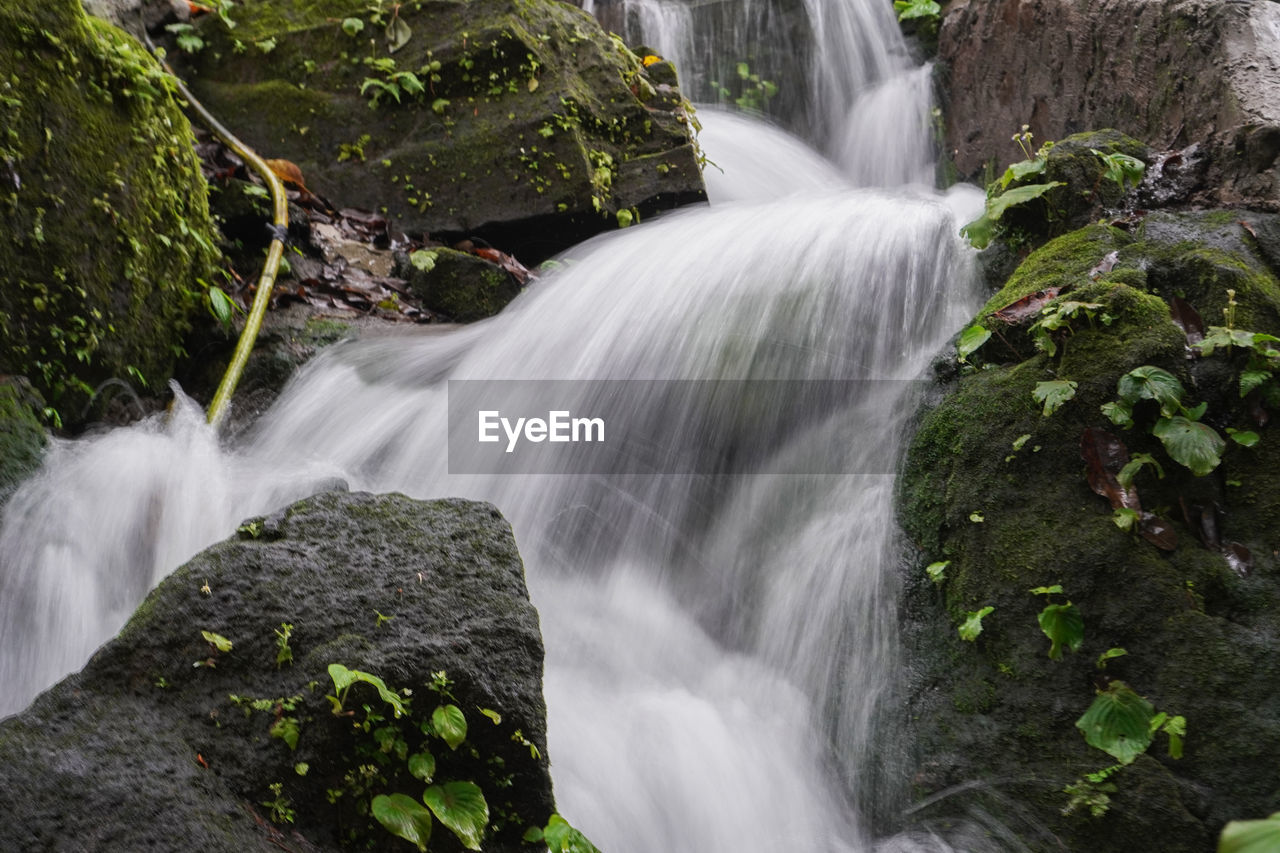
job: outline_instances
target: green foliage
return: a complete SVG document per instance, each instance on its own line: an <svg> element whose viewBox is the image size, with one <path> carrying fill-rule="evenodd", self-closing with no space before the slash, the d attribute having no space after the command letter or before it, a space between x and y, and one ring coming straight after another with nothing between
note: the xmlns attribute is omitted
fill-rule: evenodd
<svg viewBox="0 0 1280 853"><path fill-rule="evenodd" d="M1208 426L1179 415L1171 418L1160 418L1152 428L1152 434L1159 438L1172 459L1190 469L1195 476L1203 476L1213 471L1219 464L1226 444L1215 430Z"/></svg>
<svg viewBox="0 0 1280 853"><path fill-rule="evenodd" d="M994 606L985 606L979 610L968 612L966 619L957 629L962 640L969 642L974 642L983 630L982 620L994 610Z"/></svg>
<svg viewBox="0 0 1280 853"><path fill-rule="evenodd" d="M980 324L975 324L965 329L961 334L957 342L958 360L963 363L990 338L992 333Z"/></svg>
<svg viewBox="0 0 1280 853"><path fill-rule="evenodd" d="M234 316L240 309L232 299L222 290L215 286L210 286L206 293L208 307L211 314L227 331L231 331Z"/></svg>
<svg viewBox="0 0 1280 853"><path fill-rule="evenodd" d="M1082 614L1076 606L1069 601L1064 604L1048 603L1037 617L1042 631L1052 641L1048 656L1054 660L1061 660L1063 647L1073 652L1079 651L1084 639L1084 626ZM1034 588L1028 591L1034 595L1054 596L1064 594L1062 586L1056 584L1051 586Z"/></svg>
<svg viewBox="0 0 1280 853"><path fill-rule="evenodd" d="M405 703L397 694L391 691L379 677L357 670L351 670L340 664L329 664L328 672L335 685L335 695L327 696L332 706L335 715L343 713L346 696L352 685L359 682L368 683L374 687L382 700L392 707L394 715L398 718L406 712Z"/></svg>
<svg viewBox="0 0 1280 853"><path fill-rule="evenodd" d="M1168 756L1175 759L1181 759L1183 752L1183 740L1186 735L1186 719L1182 716L1171 716L1164 712L1158 712L1151 721L1150 728L1153 735L1158 731L1165 733L1169 739Z"/></svg>
<svg viewBox="0 0 1280 853"><path fill-rule="evenodd" d="M919 19L939 19L941 14L941 6L934 0L894 0L894 8L900 21Z"/></svg>
<svg viewBox="0 0 1280 853"><path fill-rule="evenodd" d="M1122 192L1127 190L1130 182L1136 187L1141 182L1145 172L1146 165L1142 160L1119 152L1107 154L1092 148L1089 150L1099 157L1106 167L1104 177L1115 182Z"/></svg>
<svg viewBox="0 0 1280 853"><path fill-rule="evenodd" d="M426 851L432 828L431 813L412 798L403 794L396 793L388 795L376 795L371 802L371 811L375 819L392 834L416 845L420 851Z"/></svg>
<svg viewBox="0 0 1280 853"><path fill-rule="evenodd" d="M1122 764L1128 765L1151 745L1153 733L1151 724L1156 715L1154 707L1122 681L1111 681L1107 690L1099 692L1089 709L1077 720L1076 725L1083 733L1088 744L1109 754Z"/></svg>
<svg viewBox="0 0 1280 853"><path fill-rule="evenodd" d="M1109 325L1113 318L1104 312L1099 318L1096 312L1103 307L1100 303L1090 303L1064 299L1051 301L1041 309L1038 318L1027 330L1037 349L1052 357L1058 353L1058 340L1073 332L1070 323L1082 314L1091 327L1096 317L1105 325Z"/></svg>
<svg viewBox="0 0 1280 853"><path fill-rule="evenodd" d="M293 654L289 642L294 626L290 623L281 623L281 628L275 630L277 650L276 660L277 668L280 668L283 664L288 663L292 666L293 660Z"/></svg>
<svg viewBox="0 0 1280 853"><path fill-rule="evenodd" d="M1225 440L1211 427L1198 421L1206 409L1206 403L1189 409L1182 403L1185 390L1177 378L1162 369L1147 365L1130 371L1120 378L1117 385L1118 400L1101 406L1102 412L1116 425L1126 429L1134 426L1133 409L1140 401L1149 400L1158 404L1160 416L1151 427L1151 434L1160 440L1171 459L1189 469L1196 476L1204 476L1217 468L1226 446ZM1153 458L1145 454L1138 454L1121 470L1122 485L1129 483L1143 464L1153 464L1162 477L1164 471Z"/></svg>
<svg viewBox="0 0 1280 853"><path fill-rule="evenodd" d="M545 827L530 827L523 836L523 840L528 843L543 842L550 853L601 853L580 831L573 827L558 813L551 816Z"/></svg>
<svg viewBox="0 0 1280 853"><path fill-rule="evenodd" d="M1072 797L1060 813L1068 816L1081 808L1087 808L1092 817L1099 818L1105 815L1110 806L1109 794L1117 792L1117 786L1107 779L1124 768L1123 764L1115 764L1094 773L1089 773L1064 787L1063 791Z"/></svg>
<svg viewBox="0 0 1280 853"><path fill-rule="evenodd" d="M456 781L429 787L423 794L423 800L438 820L453 832L467 849L479 851L485 828L489 821L489 811L487 803L480 788L470 781Z"/></svg>
<svg viewBox="0 0 1280 853"><path fill-rule="evenodd" d="M1158 478L1163 480L1164 474L1163 468L1154 457L1146 453L1136 453L1131 455L1130 461L1123 466L1117 475L1117 481L1122 488L1129 488L1137 475L1144 466L1151 466L1155 470Z"/></svg>
<svg viewBox="0 0 1280 853"><path fill-rule="evenodd" d="M718 92L721 99L730 100L741 109L759 113L766 113L770 100L778 93L778 87L774 82L762 79L758 74L752 73L748 63L740 61L736 63L735 70L737 81L724 85L713 80L711 84Z"/></svg>
<svg viewBox="0 0 1280 853"><path fill-rule="evenodd" d="M997 224L1003 215L1009 208L1024 205L1042 196L1056 187L1065 186L1064 182L1052 181L1047 183L1021 185L1004 191L995 196L991 194L992 185L988 187L988 195L982 216L961 228L961 234L966 237L974 248L985 249L994 238Z"/></svg>
<svg viewBox="0 0 1280 853"><path fill-rule="evenodd" d="M926 567L925 571L932 582L937 585L941 585L945 579L945 570L951 561L940 561L932 563Z"/></svg>
<svg viewBox="0 0 1280 853"><path fill-rule="evenodd" d="M233 647L232 641L221 635L205 630L201 630L201 637L219 652L226 653L231 651Z"/></svg>
<svg viewBox="0 0 1280 853"><path fill-rule="evenodd" d="M1113 510L1113 523L1120 529L1127 532L1136 532L1137 528L1136 525L1141 521L1141 514L1137 511L1128 507L1118 507Z"/></svg>
<svg viewBox="0 0 1280 853"><path fill-rule="evenodd" d="M1107 661L1126 655L1127 655L1127 650L1117 647L1113 647L1100 654L1095 664L1097 669L1102 670L1106 668Z"/></svg>
<svg viewBox="0 0 1280 853"><path fill-rule="evenodd" d="M1074 398L1078 385L1075 381L1065 380L1038 381L1032 392L1033 398L1038 402L1043 404L1043 416L1047 417L1051 415L1066 402Z"/></svg>
<svg viewBox="0 0 1280 853"><path fill-rule="evenodd" d="M467 724L463 712L454 704L444 704L439 706L433 711L431 721L436 733L454 750L467 738Z"/></svg>
<svg viewBox="0 0 1280 853"><path fill-rule="evenodd" d="M1274 853L1280 849L1280 811L1263 820L1231 821L1222 829L1217 848L1217 853Z"/></svg>
<svg viewBox="0 0 1280 853"><path fill-rule="evenodd" d="M271 801L262 801L261 805L266 806L270 811L271 820L276 823L293 823L295 818L295 811L292 807L290 798L283 794L283 783L275 782L268 786L274 797Z"/></svg>

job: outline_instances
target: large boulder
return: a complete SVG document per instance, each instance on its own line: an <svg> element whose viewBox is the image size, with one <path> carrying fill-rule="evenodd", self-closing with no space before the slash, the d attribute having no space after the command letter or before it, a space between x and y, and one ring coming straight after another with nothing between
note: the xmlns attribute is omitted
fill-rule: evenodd
<svg viewBox="0 0 1280 853"><path fill-rule="evenodd" d="M1276 209L1280 202L1280 4L1258 0L1231 4L1217 0L1086 0L953 0L947 7L938 45L946 94L946 146L961 176L973 178L989 163L1019 159L1011 135L1026 123L1038 139L1054 139L1095 127L1113 127L1164 150L1198 144L1212 165L1201 188L1201 199L1223 204L1247 203Z"/></svg>
<svg viewBox="0 0 1280 853"><path fill-rule="evenodd" d="M938 794L913 816L928 824L992 813L1031 849L1200 851L1210 849L1224 821L1274 813L1280 788L1280 707L1274 690L1280 671L1272 646L1280 627L1280 540L1274 520L1280 508L1280 436L1268 426L1280 397L1267 383L1242 398L1239 378L1250 369L1269 375L1276 362L1233 346L1193 357L1189 342L1233 312L1233 329L1280 334L1280 286L1274 261L1279 216L1232 211L1150 214L1132 232L1099 223L1056 238L1031 254L974 320L994 333L941 388L934 407L922 415L907 458L900 494L903 528L920 550L902 604L912 675L908 714L917 735L914 780L919 796ZM1195 477L1152 432L1161 412L1150 399L1135 404L1129 430L1112 424L1100 407L1117 399L1120 377L1141 366L1157 367L1180 380L1185 408L1208 403L1198 422L1226 441L1214 471ZM1088 744L1076 724L1093 703L1131 700L1145 726L1154 709L1186 719L1185 752L1174 759L1165 732L1119 771L1114 755ZM1131 496L1151 517L1120 529L1127 520L1096 488L1129 502L1116 477L1121 461L1151 457L1136 476ZM1072 610L1083 618L1083 642L1054 660L1043 625ZM1035 347L1030 323L1068 302L1084 303L1061 329L1049 333L1055 352ZM1048 416L1033 394L1045 382L1069 382L1074 395ZM964 640L957 629L989 606L979 632ZM1248 447L1229 439L1229 430L1257 433L1261 441ZM935 585L923 564L948 561ZM1032 592L1059 584L1059 593ZM1086 449L1102 467L1086 463Z"/></svg>
<svg viewBox="0 0 1280 853"><path fill-rule="evenodd" d="M516 851L528 826L545 824L553 808L545 745L545 710L541 689L543 651L536 612L527 598L522 566L509 526L491 505L459 500L417 501L401 496L329 492L294 504L276 515L247 521L236 537L211 547L172 574L151 593L118 637L99 650L85 668L40 696L26 711L0 724L0 808L7 817L2 849L184 849L218 851L271 850L406 849L368 816L372 796L401 792L420 803L427 785L421 753L435 755L434 786L466 781L478 784L490 808L485 850ZM370 682L335 690L331 664L379 677L406 709L402 717ZM465 741L456 743L456 726L435 716L437 706L455 706L466 719ZM431 850L461 850L451 832L436 822Z"/></svg>
<svg viewBox="0 0 1280 853"><path fill-rule="evenodd" d="M379 14L362 0L253 0L233 7L234 29L221 18L206 16L193 34L204 44L183 63L196 95L265 156L290 159L300 167L310 188L339 205L383 211L412 236L446 241L479 237L531 263L621 223L706 197L684 103L674 86L653 80L641 60L582 11L555 0L450 0L389 5Z"/></svg>
<svg viewBox="0 0 1280 853"><path fill-rule="evenodd" d="M0 373L24 374L64 416L75 417L93 388L111 377L162 388L171 372L192 312L199 308L204 282L214 280L214 232L187 121L173 99L166 74L135 40L108 24L85 16L76 0L13 0L0 6L0 248Z"/></svg>

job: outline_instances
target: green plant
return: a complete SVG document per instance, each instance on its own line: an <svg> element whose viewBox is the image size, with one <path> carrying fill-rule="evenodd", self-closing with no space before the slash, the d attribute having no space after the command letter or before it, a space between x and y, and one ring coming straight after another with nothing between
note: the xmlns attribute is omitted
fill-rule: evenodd
<svg viewBox="0 0 1280 853"><path fill-rule="evenodd" d="M974 642L983 630L982 620L994 610L994 606L985 606L979 610L968 612L966 618L957 630L962 640L969 642Z"/></svg>
<svg viewBox="0 0 1280 853"><path fill-rule="evenodd" d="M1101 159L1106 167L1104 177L1115 182L1122 192L1126 190L1130 181L1135 187L1142 182L1146 166L1142 160L1119 152L1107 154L1095 149L1089 150Z"/></svg>
<svg viewBox="0 0 1280 853"><path fill-rule="evenodd" d="M1087 774L1064 787L1063 792L1069 794L1071 798L1066 806L1060 811L1064 815L1069 815L1081 808L1088 808L1091 815L1096 818L1104 816L1111 806L1109 794L1117 792L1117 786L1112 782L1107 781L1111 776L1123 769L1125 765L1115 764L1101 770Z"/></svg>
<svg viewBox="0 0 1280 853"><path fill-rule="evenodd" d="M1169 738L1168 755L1173 758L1181 758L1186 730L1186 718L1157 711L1147 700L1139 695L1123 681L1112 680L1106 689L1098 692L1093 703L1077 721L1076 726L1083 734L1088 744L1109 754L1123 765L1127 765L1149 748L1157 732L1164 732Z"/></svg>
<svg viewBox="0 0 1280 853"><path fill-rule="evenodd" d="M1047 156L1053 145L1052 141L1044 143L1033 157L1030 148L1032 137L1027 125L1023 125L1020 133L1013 135L1012 139L1019 144L1028 159L1009 165L999 179L987 184L983 215L961 228L961 233L975 249L985 249L996 237L1001 218L1010 208L1025 205L1064 183L1059 181L1031 184L1023 184L1010 188L1011 184L1043 173L1047 166Z"/></svg>
<svg viewBox="0 0 1280 853"><path fill-rule="evenodd" d="M1183 402L1185 391L1180 381L1168 372L1150 365L1144 365L1128 372L1117 383L1117 400L1103 405L1101 410L1113 424L1129 430L1134 424L1134 408L1144 400L1153 401L1159 408L1160 417L1150 426L1150 433L1160 440L1171 459L1187 468L1196 476L1205 476L1219 465L1226 444L1212 427L1199 422L1207 408L1206 402L1188 409ZM1130 472L1130 478L1138 473L1136 468ZM1147 460L1138 460L1139 467Z"/></svg>
<svg viewBox="0 0 1280 853"><path fill-rule="evenodd" d="M1042 415L1046 417L1050 416L1066 402L1074 398L1078 385L1075 381L1065 380L1038 381L1032 392L1033 398L1043 405Z"/></svg>
<svg viewBox="0 0 1280 853"><path fill-rule="evenodd" d="M1084 626L1082 614L1072 602L1068 601L1064 604L1047 603L1037 618L1042 631L1052 642L1048 654L1050 659L1061 660L1063 647L1073 652L1079 651L1084 639ZM1064 594L1060 584L1046 587L1038 587L1028 591L1034 595L1043 595L1047 598Z"/></svg>
<svg viewBox="0 0 1280 853"><path fill-rule="evenodd" d="M927 575L932 582L937 585L941 585L945 579L945 570L951 561L939 561L926 566L925 570Z"/></svg>
<svg viewBox="0 0 1280 853"><path fill-rule="evenodd" d="M731 101L741 109L761 113L766 112L770 101L778 93L778 87L774 82L761 79L760 75L752 72L748 63L741 61L736 63L735 69L737 80L730 86L713 81L711 85L717 89L720 98Z"/></svg>
<svg viewBox="0 0 1280 853"><path fill-rule="evenodd" d="M572 827L560 814L554 813L544 827L530 827L523 836L524 841L530 843L543 842L551 853L601 853L579 830Z"/></svg>
<svg viewBox="0 0 1280 853"><path fill-rule="evenodd" d="M281 623L281 627L275 630L277 650L276 659L277 668L279 668L285 663L293 664L293 653L289 644L289 640L292 634L294 625L290 623Z"/></svg>
<svg viewBox="0 0 1280 853"><path fill-rule="evenodd" d="M1280 811L1263 820L1230 821L1222 830L1216 853L1273 853L1280 848Z"/></svg>
<svg viewBox="0 0 1280 853"><path fill-rule="evenodd" d="M894 0L893 4L899 21L919 19L928 19L939 20L941 13L941 6L934 0Z"/></svg>
<svg viewBox="0 0 1280 853"><path fill-rule="evenodd" d="M356 162L365 162L365 147L371 140L370 134L362 134L357 141L350 143L340 143L337 161L342 162L349 160Z"/></svg>
<svg viewBox="0 0 1280 853"><path fill-rule="evenodd" d="M271 801L264 801L260 804L270 809L271 819L274 823L293 823L295 819L295 811L292 807L290 798L283 794L283 783L275 782L268 786L274 797Z"/></svg>

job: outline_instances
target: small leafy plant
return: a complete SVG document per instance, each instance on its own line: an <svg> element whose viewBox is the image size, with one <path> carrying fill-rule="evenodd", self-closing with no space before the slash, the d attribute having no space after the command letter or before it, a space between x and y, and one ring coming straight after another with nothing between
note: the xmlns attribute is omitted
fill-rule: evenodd
<svg viewBox="0 0 1280 853"><path fill-rule="evenodd" d="M985 606L979 610L968 612L966 618L957 630L962 640L969 642L975 642L978 636L982 633L983 627L982 622L985 617L995 610L994 606Z"/></svg>
<svg viewBox="0 0 1280 853"><path fill-rule="evenodd" d="M1218 468L1226 443L1215 429L1199 421L1208 407L1206 402L1189 408L1183 403L1185 390L1178 378L1162 369L1147 364L1128 372L1117 382L1117 400L1103 405L1100 410L1117 426L1126 429L1134 426L1134 409L1142 401L1152 401L1158 406L1160 416L1150 427L1151 434L1160 440L1171 459L1189 469L1196 476L1203 476ZM1139 459L1137 468L1131 469L1131 478L1147 459Z"/></svg>
<svg viewBox="0 0 1280 853"><path fill-rule="evenodd" d="M1064 648L1072 652L1079 651L1084 639L1084 625L1082 613L1072 602L1068 601L1063 605L1049 602L1037 617L1042 631L1049 639L1051 643L1048 655L1051 660L1061 660ZM1061 584L1045 587L1039 587L1029 590L1032 595L1044 595L1047 599L1064 594Z"/></svg>
<svg viewBox="0 0 1280 853"><path fill-rule="evenodd" d="M1023 125L1020 133L1014 135L1012 139L1019 144L1028 159L1011 164L999 179L988 184L983 215L962 227L961 232L975 249L986 249L995 237L1001 218L1010 208L1027 204L1055 188L1066 184L1059 181L1020 185L1010 188L1011 184L1043 173L1048 165L1047 155L1053 146L1052 142L1045 142L1033 156L1030 148L1032 137L1027 125Z"/></svg>

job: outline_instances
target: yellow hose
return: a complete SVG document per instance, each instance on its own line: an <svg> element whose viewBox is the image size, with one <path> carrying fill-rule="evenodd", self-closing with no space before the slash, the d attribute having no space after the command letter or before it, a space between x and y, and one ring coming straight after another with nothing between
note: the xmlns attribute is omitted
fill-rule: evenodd
<svg viewBox="0 0 1280 853"><path fill-rule="evenodd" d="M256 293L231 361L216 391L207 413L207 421L216 428L225 417L228 405L241 376L260 330L283 253L288 224L288 206L283 184L260 156L228 130L196 99L159 54L147 35L146 43L166 72L172 76L178 91L200 118L226 145L237 153L267 183L273 202L273 236L258 283Z"/></svg>

